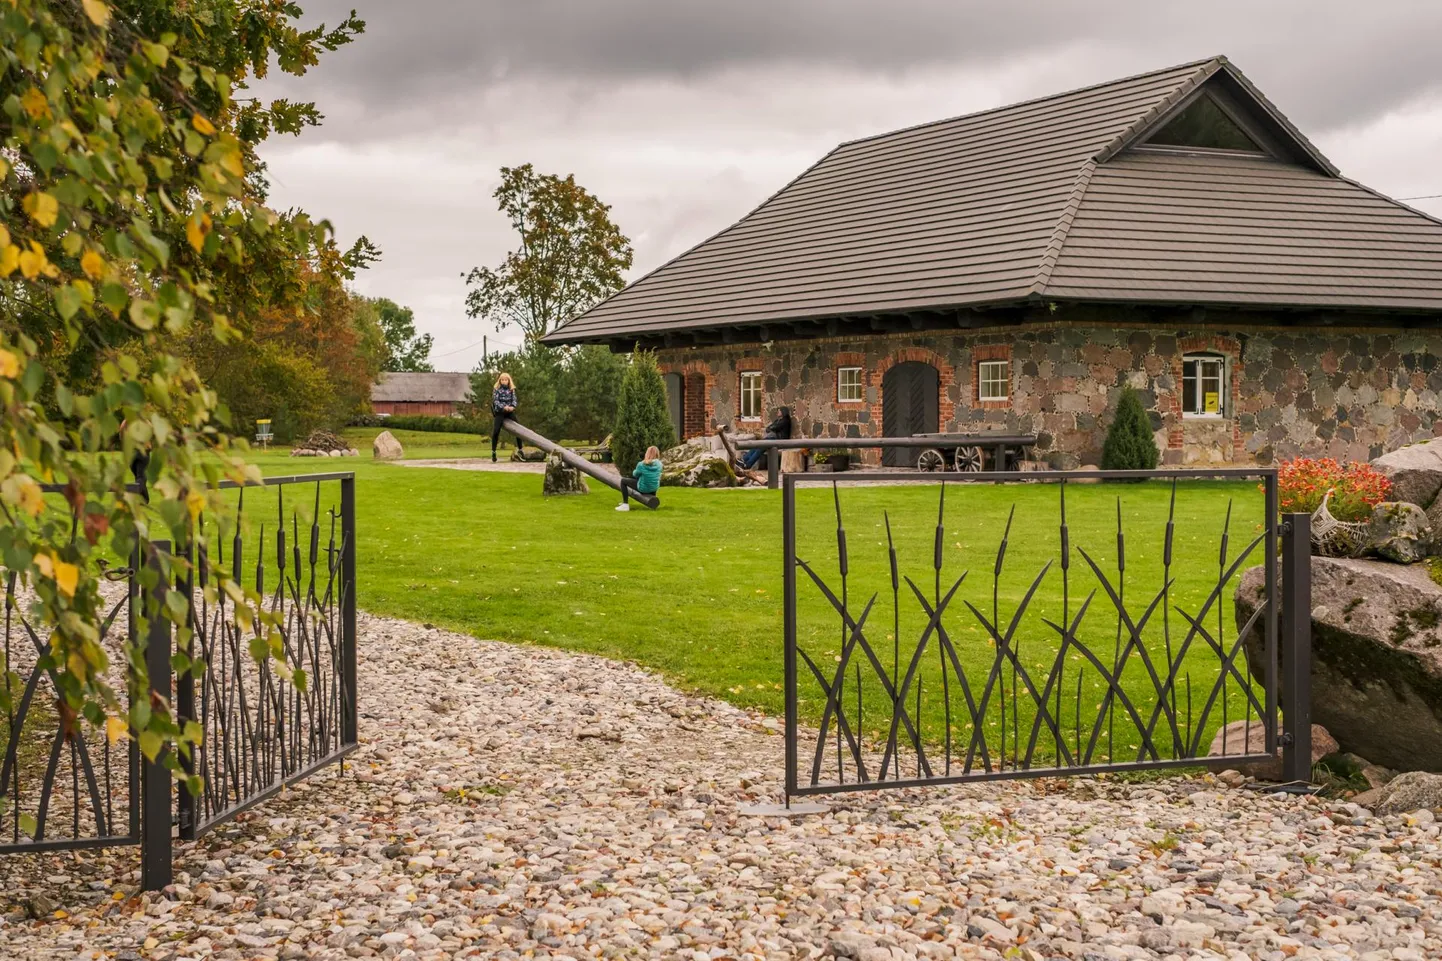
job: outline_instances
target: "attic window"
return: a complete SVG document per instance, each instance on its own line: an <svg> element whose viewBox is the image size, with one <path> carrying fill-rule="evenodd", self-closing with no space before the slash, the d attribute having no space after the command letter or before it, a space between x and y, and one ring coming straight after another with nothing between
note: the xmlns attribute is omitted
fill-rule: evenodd
<svg viewBox="0 0 1442 961"><path fill-rule="evenodd" d="M1196 99L1147 140L1148 144L1159 146L1203 148L1262 153L1262 149L1211 97L1203 95Z"/></svg>

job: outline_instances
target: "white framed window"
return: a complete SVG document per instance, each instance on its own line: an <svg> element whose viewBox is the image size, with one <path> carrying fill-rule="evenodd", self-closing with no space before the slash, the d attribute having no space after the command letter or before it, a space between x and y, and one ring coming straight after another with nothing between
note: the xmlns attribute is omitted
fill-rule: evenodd
<svg viewBox="0 0 1442 961"><path fill-rule="evenodd" d="M1226 415L1225 374L1225 358L1217 355L1185 355L1183 361L1182 391L1183 397L1182 410L1183 416L1200 417L1222 417Z"/></svg>
<svg viewBox="0 0 1442 961"><path fill-rule="evenodd" d="M740 377L740 417L744 420L760 420L762 416L762 374L758 372L741 372Z"/></svg>
<svg viewBox="0 0 1442 961"><path fill-rule="evenodd" d="M838 369L837 382L837 402L859 402L863 400L862 373L862 367L843 367Z"/></svg>
<svg viewBox="0 0 1442 961"><path fill-rule="evenodd" d="M1007 401L1009 397L1010 367L1009 360L979 361L977 370L978 400L985 402Z"/></svg>

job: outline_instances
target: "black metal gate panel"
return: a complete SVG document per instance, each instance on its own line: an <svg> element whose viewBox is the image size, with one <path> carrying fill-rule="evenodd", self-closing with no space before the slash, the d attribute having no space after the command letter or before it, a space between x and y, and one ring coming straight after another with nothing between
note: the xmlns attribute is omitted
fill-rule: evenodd
<svg viewBox="0 0 1442 961"><path fill-rule="evenodd" d="M883 375L882 404L883 437L908 437L916 434L937 432L939 428L939 374L935 367L922 362L908 361L893 366ZM914 467L922 448L884 448L882 456L883 465L891 467Z"/></svg>
<svg viewBox="0 0 1442 961"><path fill-rule="evenodd" d="M158 576L141 596L135 555L128 568L107 570L106 578L119 583L100 629L115 675L111 686L125 689L126 641L144 649L152 697L168 698L179 722L200 724L201 743L180 760L183 772L200 778L200 795L173 788L171 771L157 761L146 761L130 739L114 745L64 709L38 633L26 619L15 573L4 573L4 662L12 695L0 744L0 854L131 844L142 845L142 886L153 891L170 883L174 821L181 839L191 839L352 752L357 745L355 476L348 472L265 479L263 486L219 485L236 492L235 511L223 517L202 516L185 551L195 571L185 583L168 584ZM279 623L272 649L259 619L237 626L234 603L208 581L211 552L235 580L255 589ZM199 671L173 671L171 621L153 617L142 645L139 634L141 610L159 610L172 590L185 596L189 631L182 634L182 650ZM167 541L144 543L145 563L160 573L159 559L172 549Z"/></svg>
<svg viewBox="0 0 1442 961"><path fill-rule="evenodd" d="M1293 739L1281 734L1279 692L1291 695L1286 717L1308 719L1305 682L1308 597L1306 514L1278 518L1275 470L1107 472L1090 476L1123 483L1077 489L1064 472L1036 472L1021 484L1014 473L913 474L857 473L818 482L797 474L786 476L783 503L787 795L1218 764L1229 766L1272 758ZM1263 565L1266 589L1248 623L1230 626L1233 588L1242 569ZM997 540L976 544L980 486L1003 485L1014 493L1009 513L984 519ZM1178 502L1217 481L1251 481L1231 489L1225 511L1191 507L1179 530ZM1279 681L1279 614L1290 611L1288 673L1301 672L1285 692ZM1128 501L1145 501L1156 515L1156 530L1127 531ZM1244 641L1257 631L1266 678L1250 677ZM1217 757L1208 757L1211 733L1241 721ZM1283 599L1278 574L1279 545L1287 547L1289 596ZM798 538L798 487L811 522ZM1232 500L1248 491L1252 502L1234 517ZM1085 502L1084 516L1068 518L1069 486L1072 503ZM1015 526L1018 501L1024 501L1025 526ZM802 729L802 702L814 728ZM1209 549L1195 547L1204 527Z"/></svg>
<svg viewBox="0 0 1442 961"><path fill-rule="evenodd" d="M190 548L204 560L212 550L234 579L253 587L279 621L279 657L256 658L250 647L255 633L236 626L233 607L224 593L207 592L206 563L199 563L200 583L190 585L192 637L190 655L203 658L207 667L199 679L181 675L176 683L176 707L180 718L199 721L204 737L185 769L202 777L203 789L197 798L182 790L179 795L180 837L190 840L317 770L342 759L356 747L354 479L348 474L290 478L268 483L268 490L240 490L229 536L207 537L202 523L197 545ZM299 500L309 510L303 527Z"/></svg>
<svg viewBox="0 0 1442 961"><path fill-rule="evenodd" d="M0 678L0 683L11 683L11 702L5 716L0 765L0 854L28 851L75 849L139 843L140 834L140 754L130 740L113 745L79 718L64 716L54 670L44 665L45 643L28 619L15 572L4 573L4 667L9 676ZM107 571L117 590L107 601L108 608L100 627L101 643L111 658L113 686L123 691L123 641L133 629L132 603L137 589L132 567Z"/></svg>

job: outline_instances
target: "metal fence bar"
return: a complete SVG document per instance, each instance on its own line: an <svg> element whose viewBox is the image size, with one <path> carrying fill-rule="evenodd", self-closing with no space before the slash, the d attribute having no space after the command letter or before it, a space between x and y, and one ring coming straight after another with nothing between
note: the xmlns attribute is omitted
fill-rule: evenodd
<svg viewBox="0 0 1442 961"><path fill-rule="evenodd" d="M143 761L140 804L141 888L148 891L160 890L173 883L171 799L172 776L164 763L166 752L162 750L154 760ZM160 558L170 552L170 542L158 541L151 543L152 552L147 563L157 582L146 594L145 608L149 618L145 654L150 696L169 700L171 693L171 626L164 614L168 587Z"/></svg>
<svg viewBox="0 0 1442 961"><path fill-rule="evenodd" d="M1282 778L1288 782L1310 782L1312 761L1310 684L1311 666L1311 574L1310 515L1303 513L1290 513L1284 516L1282 556L1282 677L1281 681L1282 715L1285 731L1282 755Z"/></svg>
<svg viewBox="0 0 1442 961"><path fill-rule="evenodd" d="M354 746L358 740L357 663L356 530L356 491L354 474L341 478L341 505L342 523L341 568L343 583L341 587L342 667L342 701L341 734L344 746Z"/></svg>
<svg viewBox="0 0 1442 961"><path fill-rule="evenodd" d="M783 493L783 559L784 659L786 767L785 790L788 806L790 798L798 794L797 773L799 727L797 696L797 615L796 570L795 491L795 479L787 476ZM768 459L779 457L775 450L768 452Z"/></svg>

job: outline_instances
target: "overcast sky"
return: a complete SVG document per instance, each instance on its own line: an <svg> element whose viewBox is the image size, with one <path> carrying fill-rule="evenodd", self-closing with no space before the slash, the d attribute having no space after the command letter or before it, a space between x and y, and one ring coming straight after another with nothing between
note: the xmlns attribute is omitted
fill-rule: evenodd
<svg viewBox="0 0 1442 961"><path fill-rule="evenodd" d="M543 172L570 174L613 208L613 218L636 246L634 278L731 223L840 141L1047 94L1220 53L1226 54L1348 175L1397 198L1442 193L1442 70L1438 66L1442 3L1437 0L1214 0L1207 4L1149 0L349 0L300 0L307 25L336 22L354 6L368 30L301 80L265 86L261 92L317 101L325 126L266 145L275 203L331 219L345 244L363 232L383 249L384 259L359 277L357 288L413 307L421 330L434 334L436 369L469 370L481 359L481 341L517 343L516 330L495 331L465 316L463 270L498 263L515 239L491 197L501 166L530 162ZM1413 203L1442 216L1442 197Z"/></svg>

